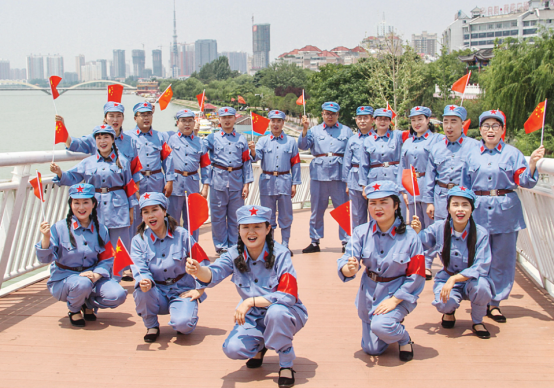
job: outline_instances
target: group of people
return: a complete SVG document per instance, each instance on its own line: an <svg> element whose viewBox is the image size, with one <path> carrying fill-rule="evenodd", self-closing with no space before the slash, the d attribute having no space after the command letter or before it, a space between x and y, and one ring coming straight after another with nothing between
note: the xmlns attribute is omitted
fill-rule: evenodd
<svg viewBox="0 0 554 388"><path fill-rule="evenodd" d="M438 254L443 267L435 276L433 304L442 315L442 327L451 329L455 323L455 312L463 298L471 300L473 331L481 338L491 337L482 321L485 315L498 322L506 322L498 304L507 298L514 282L517 232L525 227L521 205L514 189L533 186L538 182L537 161L545 155L543 146L532 153L529 165L519 150L504 143L505 119L501 111L490 110L480 115L481 142L465 136L461 128L467 113L463 107L448 104L443 115L444 136L435 132L429 108L418 106L410 110L410 132L392 130L392 110L360 106L356 112L357 132L338 122L340 107L335 101L322 104L323 123L310 128L307 116L302 118L303 130L297 141L283 132L285 113L275 110L269 112L271 133L254 143L235 130L236 112L231 106L219 109L220 129L201 140L195 132L195 112L185 108L176 113L176 132L158 132L152 128L154 107L146 102L134 105L135 129L123 132L124 106L110 101L104 107L104 120L90 135L66 140L68 149L92 154L73 168L63 172L55 162L50 167L58 184L70 186L67 218L52 225L41 223L42 240L35 245L39 262L52 263L48 288L56 299L67 302L69 322L78 328L95 319L98 308L115 308L125 301L127 292L118 282L133 279L136 310L146 326L145 342L155 342L160 333L158 315L170 314L170 326L182 335L194 331L198 318L198 304L206 298L205 290L230 276L242 300L234 314L235 325L222 347L228 358L247 359L248 368L261 367L267 349L276 350L280 359L279 387L294 385L292 337L307 323L307 310L298 297L297 279L288 245L293 217L292 200L301 181L299 149L311 150L310 179L311 194L310 243L302 253L320 252L319 242L324 236L323 218L330 198L335 208L351 200L352 236L339 227L344 255L338 259L338 275L344 282L352 280L364 264L356 305L362 324L362 349L370 355L381 354L391 343L398 343L400 360L413 359L412 341L402 322L415 307L426 280L432 279L431 265ZM219 259L201 262L192 254L199 235L188 231L187 196L195 192L210 198L212 239ZM121 276L112 273L114 249L119 239L129 248L133 265ZM253 178L252 162L260 161L260 205L244 206ZM402 171L413 167L422 194L413 198L402 185ZM281 230L281 244L273 238L278 223Z"/></svg>

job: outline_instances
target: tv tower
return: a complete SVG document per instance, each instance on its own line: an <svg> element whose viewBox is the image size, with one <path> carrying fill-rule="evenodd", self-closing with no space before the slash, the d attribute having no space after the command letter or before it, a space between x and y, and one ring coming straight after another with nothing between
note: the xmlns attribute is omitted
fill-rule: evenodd
<svg viewBox="0 0 554 388"><path fill-rule="evenodd" d="M178 57L177 34L176 25L176 11L175 0L174 1L174 24L173 43L171 56L172 60L172 76L173 78L177 78L179 76Z"/></svg>

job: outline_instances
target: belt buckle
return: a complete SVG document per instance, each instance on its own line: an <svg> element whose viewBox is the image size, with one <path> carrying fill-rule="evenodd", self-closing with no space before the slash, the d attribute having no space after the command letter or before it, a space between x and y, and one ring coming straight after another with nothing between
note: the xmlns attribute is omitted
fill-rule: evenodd
<svg viewBox="0 0 554 388"><path fill-rule="evenodd" d="M419 172L415 172L415 174L416 178L420 178L420 173Z"/></svg>
<svg viewBox="0 0 554 388"><path fill-rule="evenodd" d="M278 176L278 172L276 171L274 171L273 174L273 176Z"/></svg>
<svg viewBox="0 0 554 388"><path fill-rule="evenodd" d="M165 284L168 285L173 285L175 283L174 279L167 279L166 281L165 279Z"/></svg>
<svg viewBox="0 0 554 388"><path fill-rule="evenodd" d="M328 152L327 155L328 157L332 157L333 155L333 153L332 152Z"/></svg>
<svg viewBox="0 0 554 388"><path fill-rule="evenodd" d="M101 188L101 193L104 194L109 192L108 189L109 188Z"/></svg>
<svg viewBox="0 0 554 388"><path fill-rule="evenodd" d="M227 171L230 172L234 171L233 170L233 168L231 167L227 167Z"/></svg>
<svg viewBox="0 0 554 388"><path fill-rule="evenodd" d="M151 171L149 170L145 171L142 173L142 174L148 177L151 176Z"/></svg>
<svg viewBox="0 0 554 388"><path fill-rule="evenodd" d="M389 163L390 162L383 162L383 167L388 168L390 166Z"/></svg>
<svg viewBox="0 0 554 388"><path fill-rule="evenodd" d="M188 175L189 173L185 171L183 171L182 174L182 176L187 177L188 177Z"/></svg>
<svg viewBox="0 0 554 388"><path fill-rule="evenodd" d="M84 268L85 267L81 266L79 267L75 267L75 270L78 272L82 272Z"/></svg>
<svg viewBox="0 0 554 388"><path fill-rule="evenodd" d="M447 189L451 189L456 186L457 186L456 184L452 183L448 183L447 185Z"/></svg>
<svg viewBox="0 0 554 388"><path fill-rule="evenodd" d="M494 189L492 190L490 190L490 194L488 195L493 196L498 196L498 190Z"/></svg>
<svg viewBox="0 0 554 388"><path fill-rule="evenodd" d="M368 275L371 280L376 281L377 278L377 274L371 271L368 271Z"/></svg>

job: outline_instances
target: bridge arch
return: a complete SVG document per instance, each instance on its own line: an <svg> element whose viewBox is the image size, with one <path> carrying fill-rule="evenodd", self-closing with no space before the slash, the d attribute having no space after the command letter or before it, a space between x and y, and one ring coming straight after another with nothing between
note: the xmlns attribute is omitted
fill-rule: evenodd
<svg viewBox="0 0 554 388"><path fill-rule="evenodd" d="M65 88L61 87L58 88L60 95L70 90L78 89L86 85L95 84L99 83L102 84L118 84L123 86L127 89L136 90L136 87L120 82L112 80L91 80L93 81L88 81L77 84L70 87ZM42 91L47 94L51 94L51 90L50 87L42 87L25 82L21 81L9 80L0 80L0 85L20 85L28 87L31 89L34 89Z"/></svg>

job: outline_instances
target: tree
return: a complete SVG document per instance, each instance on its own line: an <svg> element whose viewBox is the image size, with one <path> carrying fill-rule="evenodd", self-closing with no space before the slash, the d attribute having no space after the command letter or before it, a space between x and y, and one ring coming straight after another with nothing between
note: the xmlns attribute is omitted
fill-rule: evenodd
<svg viewBox="0 0 554 388"><path fill-rule="evenodd" d="M481 86L486 91L484 99L488 109L501 109L507 115L507 126L509 134L515 134L517 129L522 129L523 125L538 103L554 95L554 31L543 31L540 37L534 38L534 42L509 39L494 49L494 56L489 65L481 75ZM547 107L546 122L551 122L554 117L554 110Z"/></svg>
<svg viewBox="0 0 554 388"><path fill-rule="evenodd" d="M306 87L308 78L307 75L310 72L295 65L284 62L274 62L268 67L257 72L254 77L254 82L256 86L265 86L274 90L278 88L284 89L288 87L298 88L301 89Z"/></svg>
<svg viewBox="0 0 554 388"><path fill-rule="evenodd" d="M200 80L205 83L215 80L225 80L229 78L237 77L239 75L238 71L232 71L229 64L227 56L220 56L219 58L213 61L202 66L199 72L195 72L190 76Z"/></svg>

